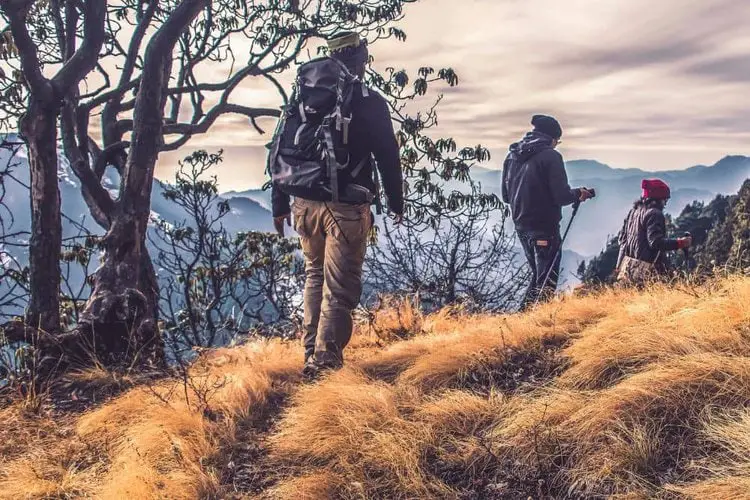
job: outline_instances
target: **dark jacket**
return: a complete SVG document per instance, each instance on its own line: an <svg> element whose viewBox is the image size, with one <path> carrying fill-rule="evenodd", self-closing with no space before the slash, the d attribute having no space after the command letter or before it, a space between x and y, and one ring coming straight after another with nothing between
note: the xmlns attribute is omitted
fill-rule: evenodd
<svg viewBox="0 0 750 500"><path fill-rule="evenodd" d="M352 121L350 125L350 164L353 168L363 160L374 156L390 211L396 214L403 214L403 182L399 151L387 102L381 95L373 91L369 91L367 96L355 91L352 106ZM351 182L368 188L370 192L375 193L372 162L368 161L355 178L348 177L345 171L340 179L342 187ZM272 188L272 208L274 217L280 217L290 213L290 197L277 188ZM321 197L316 201L329 201L326 196L330 197L329 193L321 193Z"/></svg>
<svg viewBox="0 0 750 500"><path fill-rule="evenodd" d="M628 214L619 236L620 250L617 267L619 268L625 256L656 264L658 272L665 272L668 268L668 262L665 252L677 250L678 246L677 240L666 238L666 221L661 202L648 200L639 200Z"/></svg>
<svg viewBox="0 0 750 500"><path fill-rule="evenodd" d="M572 204L580 198L580 189L570 189L562 155L552 148L552 138L540 132L530 132L521 141L510 146L510 151L504 163L502 187L502 200L510 205L513 219L518 230L523 231L553 233L559 231L559 224L562 218L562 207Z"/></svg>

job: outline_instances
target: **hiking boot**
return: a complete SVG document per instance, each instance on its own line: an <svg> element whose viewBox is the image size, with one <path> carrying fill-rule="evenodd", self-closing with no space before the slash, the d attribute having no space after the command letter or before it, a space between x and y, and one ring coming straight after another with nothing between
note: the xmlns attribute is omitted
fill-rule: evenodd
<svg viewBox="0 0 750 500"><path fill-rule="evenodd" d="M317 366L319 370L337 370L343 367L343 362L341 358L332 352L328 351L317 351L313 357L313 363Z"/></svg>
<svg viewBox="0 0 750 500"><path fill-rule="evenodd" d="M343 368L343 364L339 363L335 364L331 363L332 364L317 364L316 367L318 376L322 375L329 372L337 371Z"/></svg>
<svg viewBox="0 0 750 500"><path fill-rule="evenodd" d="M306 362L303 368L302 373L303 378L307 380L313 380L317 378L319 374L319 369L317 365L311 361Z"/></svg>

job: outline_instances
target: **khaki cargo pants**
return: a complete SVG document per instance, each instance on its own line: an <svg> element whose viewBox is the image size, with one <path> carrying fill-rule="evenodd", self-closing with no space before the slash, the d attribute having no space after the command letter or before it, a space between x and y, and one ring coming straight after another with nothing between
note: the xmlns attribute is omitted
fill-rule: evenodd
<svg viewBox="0 0 750 500"><path fill-rule="evenodd" d="M298 198L293 203L294 230L300 235L305 261L306 283L304 293L304 335L305 361L310 361L311 355L316 364L339 366L343 363L343 350L350 341L353 327L352 312L359 303L362 291L362 270L365 257L368 234L373 223L369 205L353 205L341 203L310 201Z"/></svg>

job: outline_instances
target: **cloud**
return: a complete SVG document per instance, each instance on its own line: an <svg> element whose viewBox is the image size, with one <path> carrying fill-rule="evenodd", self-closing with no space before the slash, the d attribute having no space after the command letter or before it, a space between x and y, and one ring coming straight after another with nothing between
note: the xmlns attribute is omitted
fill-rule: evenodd
<svg viewBox="0 0 750 500"><path fill-rule="evenodd" d="M687 68L687 73L700 77L705 77L708 81L705 83L710 84L714 81L723 82L736 82L746 84L750 84L750 57L747 55L739 55L737 56L729 56L711 60L705 60L697 63Z"/></svg>
<svg viewBox="0 0 750 500"><path fill-rule="evenodd" d="M689 1L615 0L539 0L532 2L434 0L415 5L407 14L405 29L411 34L410 24L427 25L429 29L418 28L407 43L426 47L422 54L408 54L415 59L435 57L441 63L453 64L467 88L462 91L448 93L440 112L441 130L471 144L479 137L500 158L508 142L528 128L529 117L538 111L558 115L567 131L564 152L574 156L595 157L617 166L680 168L696 163L712 163L728 152L747 152L750 109L745 82L750 78L750 38L745 32L750 19L750 9L732 0ZM446 51L433 52L428 40L437 33L450 44ZM400 59L397 52L376 55Z"/></svg>
<svg viewBox="0 0 750 500"><path fill-rule="evenodd" d="M461 84L456 89L440 88L446 95L438 110L441 124L435 133L455 137L460 144L485 144L493 153L493 164L500 165L508 144L525 132L531 115L542 111L559 116L566 133L562 151L568 158L595 158L614 166L669 169L713 163L728 153L750 153L750 100L746 98L750 85L750 11L742 0L532 0L424 0L408 6L402 26L409 35L405 43L390 40L378 43L371 48L379 70L390 66L415 70L421 66L452 67L458 72ZM256 163L268 136L259 137L242 117L223 120L212 132L191 145L234 147L231 161L243 161L245 145ZM280 104L274 90L258 79L243 85L236 99L238 103L269 106ZM224 170L233 185L260 183L255 167L250 171L244 167Z"/></svg>
<svg viewBox="0 0 750 500"><path fill-rule="evenodd" d="M265 183L266 159L266 149L262 146L234 146L223 144L206 144L196 145L192 142L190 147L175 152L161 153L156 171L156 177L162 180L169 181L174 180L174 175L179 166L179 161L198 149L205 149L210 152L217 152L223 149L223 162L214 168L211 173L218 178L220 191L224 192L232 190L244 190L250 187L260 187Z"/></svg>

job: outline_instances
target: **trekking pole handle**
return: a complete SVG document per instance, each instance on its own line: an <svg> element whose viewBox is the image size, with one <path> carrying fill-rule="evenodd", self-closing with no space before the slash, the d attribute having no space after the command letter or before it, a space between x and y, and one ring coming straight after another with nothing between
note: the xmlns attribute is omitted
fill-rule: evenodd
<svg viewBox="0 0 750 500"><path fill-rule="evenodd" d="M583 188L579 188L585 190L591 195L591 199L595 198L596 196L596 192L594 188L581 187ZM574 212L578 210L582 202L579 198L574 202L573 206Z"/></svg>

